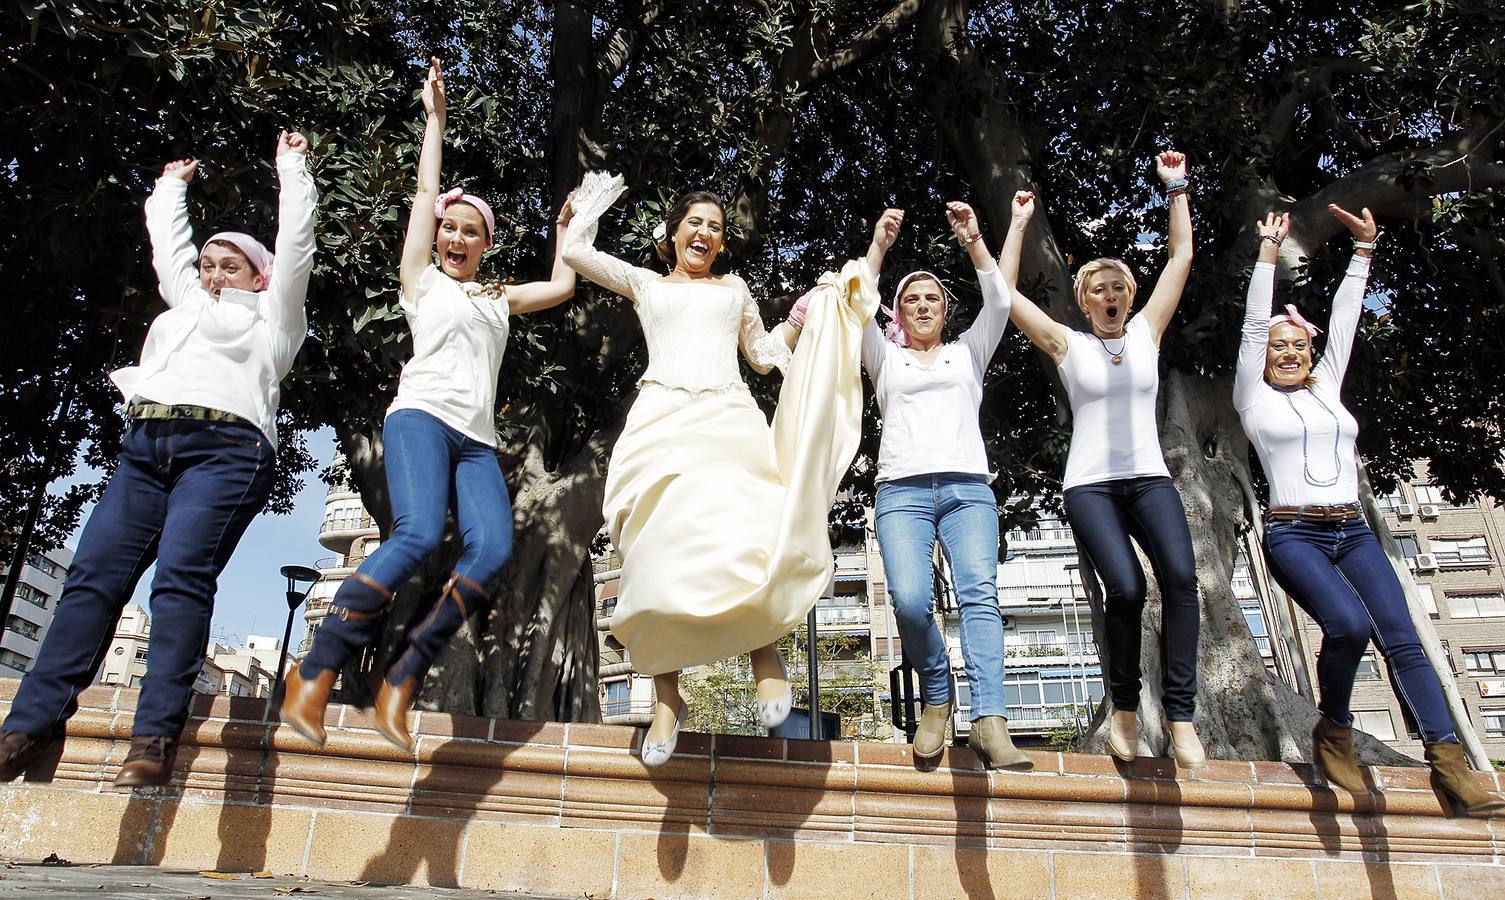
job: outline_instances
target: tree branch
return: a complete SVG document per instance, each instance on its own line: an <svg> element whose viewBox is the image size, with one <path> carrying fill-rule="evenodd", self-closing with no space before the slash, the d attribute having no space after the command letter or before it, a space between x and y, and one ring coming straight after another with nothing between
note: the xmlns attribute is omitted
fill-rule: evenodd
<svg viewBox="0 0 1505 900"><path fill-rule="evenodd" d="M854 38L841 50L822 59L816 60L801 82L802 86L815 84L866 58L886 43L891 36L911 21L925 5L925 0L903 0L894 5L866 30Z"/></svg>
<svg viewBox="0 0 1505 900"><path fill-rule="evenodd" d="M1278 150L1288 142L1297 115L1304 106L1315 100L1330 97L1333 77L1343 75L1378 74L1381 70L1377 66L1347 58L1312 57L1292 62L1287 71L1292 86L1276 103L1265 117L1263 131L1271 147Z"/></svg>

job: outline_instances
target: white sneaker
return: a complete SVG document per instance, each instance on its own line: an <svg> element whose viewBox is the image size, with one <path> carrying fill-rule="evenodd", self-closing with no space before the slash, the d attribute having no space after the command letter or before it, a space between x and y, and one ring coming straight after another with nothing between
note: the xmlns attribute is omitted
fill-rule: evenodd
<svg viewBox="0 0 1505 900"><path fill-rule="evenodd" d="M650 741L645 738L642 744L640 754L641 760L646 766L653 767L661 766L671 758L675 750L681 727L688 714L688 707L682 700L677 714L673 730L669 738L664 741Z"/></svg>
<svg viewBox="0 0 1505 900"><path fill-rule="evenodd" d="M770 730L779 726L788 718L792 708L792 687L789 683L787 669L784 665L782 657L775 651L786 688L784 695L771 701L757 699L756 703L758 718L761 725Z"/></svg>

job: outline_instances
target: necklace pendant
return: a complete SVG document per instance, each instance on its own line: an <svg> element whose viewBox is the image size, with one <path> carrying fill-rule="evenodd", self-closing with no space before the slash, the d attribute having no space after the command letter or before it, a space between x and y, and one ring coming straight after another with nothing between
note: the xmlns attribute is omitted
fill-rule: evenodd
<svg viewBox="0 0 1505 900"><path fill-rule="evenodd" d="M1123 360L1123 354L1115 354L1111 356L1111 361L1114 365L1118 365L1122 364Z"/></svg>

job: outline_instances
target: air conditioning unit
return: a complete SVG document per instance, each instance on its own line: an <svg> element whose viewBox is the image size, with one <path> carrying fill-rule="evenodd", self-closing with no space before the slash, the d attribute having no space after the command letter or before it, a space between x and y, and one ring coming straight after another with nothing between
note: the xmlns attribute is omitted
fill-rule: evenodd
<svg viewBox="0 0 1505 900"><path fill-rule="evenodd" d="M1418 567L1417 559L1413 558L1406 558L1405 563L1408 569L1413 572L1417 571Z"/></svg>
<svg viewBox="0 0 1505 900"><path fill-rule="evenodd" d="M1426 553L1422 553L1417 555L1414 559L1415 564L1418 571L1432 571L1438 568L1437 558L1434 554Z"/></svg>
<svg viewBox="0 0 1505 900"><path fill-rule="evenodd" d="M1408 517L1412 516L1414 511L1412 505L1403 503L1396 506L1395 511L1398 516L1404 517Z"/></svg>
<svg viewBox="0 0 1505 900"><path fill-rule="evenodd" d="M1435 519L1438 515L1438 506L1431 504L1419 505L1419 515L1425 519Z"/></svg>

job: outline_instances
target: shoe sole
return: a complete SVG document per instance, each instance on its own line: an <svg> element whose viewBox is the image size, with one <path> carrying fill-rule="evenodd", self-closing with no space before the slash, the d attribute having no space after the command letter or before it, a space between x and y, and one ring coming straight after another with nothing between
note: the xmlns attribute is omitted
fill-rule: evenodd
<svg viewBox="0 0 1505 900"><path fill-rule="evenodd" d="M328 736L322 737L311 731L301 724L291 720L283 719L281 723L290 727L299 736L321 748L325 745Z"/></svg>
<svg viewBox="0 0 1505 900"><path fill-rule="evenodd" d="M984 769L999 771L1028 771L1033 769L1034 765L1033 761L1027 758L1011 763L1003 763L994 761L986 751L975 746L967 745L983 764Z"/></svg>
<svg viewBox="0 0 1505 900"><path fill-rule="evenodd" d="M911 746L913 755L916 759L931 760L938 758L944 751L944 745L940 748L930 754L924 754Z"/></svg>
<svg viewBox="0 0 1505 900"><path fill-rule="evenodd" d="M414 753L415 745L410 735L400 735L395 732L383 727L378 723L376 730L390 743L397 748L407 753Z"/></svg>

